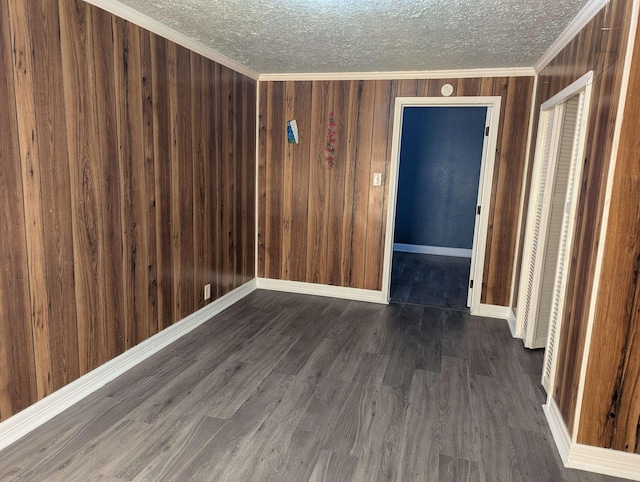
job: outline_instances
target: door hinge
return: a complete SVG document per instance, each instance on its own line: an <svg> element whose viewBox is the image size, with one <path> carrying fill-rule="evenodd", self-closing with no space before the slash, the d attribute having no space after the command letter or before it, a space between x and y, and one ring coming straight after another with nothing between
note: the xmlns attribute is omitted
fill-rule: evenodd
<svg viewBox="0 0 640 482"><path fill-rule="evenodd" d="M489 131L490 129L488 125L485 129L485 136L488 137L489 135Z"/></svg>
<svg viewBox="0 0 640 482"><path fill-rule="evenodd" d="M481 213L481 206L477 206L477 215L480 215Z"/></svg>
<svg viewBox="0 0 640 482"><path fill-rule="evenodd" d="M469 282L469 288L472 289L473 289L474 282L475 281L471 280Z"/></svg>

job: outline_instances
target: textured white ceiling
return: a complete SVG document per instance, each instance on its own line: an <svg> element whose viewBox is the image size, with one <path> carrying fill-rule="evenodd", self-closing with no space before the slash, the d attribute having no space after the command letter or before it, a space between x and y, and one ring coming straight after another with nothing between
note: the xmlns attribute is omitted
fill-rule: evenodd
<svg viewBox="0 0 640 482"><path fill-rule="evenodd" d="M367 72L522 67L532 67L589 0L180 0L119 0L127 5L260 73Z"/></svg>

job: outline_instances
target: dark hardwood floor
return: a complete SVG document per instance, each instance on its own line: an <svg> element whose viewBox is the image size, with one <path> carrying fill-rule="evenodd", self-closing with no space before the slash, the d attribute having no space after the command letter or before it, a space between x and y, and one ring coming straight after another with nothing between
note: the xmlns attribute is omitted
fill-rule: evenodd
<svg viewBox="0 0 640 482"><path fill-rule="evenodd" d="M505 321L473 317L464 312L407 304L380 305L259 290L128 372L0 453L0 480L53 481L275 480L280 481L464 481L596 481L613 479L562 468L541 408L545 396L539 382L543 354L523 349L521 341L511 338Z"/></svg>
<svg viewBox="0 0 640 482"><path fill-rule="evenodd" d="M470 266L470 259L466 258L410 253L394 251L392 267L391 300L400 302L463 310L467 310L467 300Z"/></svg>

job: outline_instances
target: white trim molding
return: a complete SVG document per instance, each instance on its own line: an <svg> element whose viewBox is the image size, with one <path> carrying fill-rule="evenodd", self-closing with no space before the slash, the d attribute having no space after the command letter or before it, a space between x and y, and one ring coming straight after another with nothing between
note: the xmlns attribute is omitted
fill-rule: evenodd
<svg viewBox="0 0 640 482"><path fill-rule="evenodd" d="M293 73L261 73L259 79L261 81L312 81L357 80L390 80L413 79L449 79L495 77L510 77L535 76L536 72L532 67L524 67L520 68L496 68L474 69L444 70L416 71L358 72Z"/></svg>
<svg viewBox="0 0 640 482"><path fill-rule="evenodd" d="M557 448L565 467L575 469L598 473L606 475L640 481L640 455L626 452L581 444L572 442L571 438L555 400L550 396L547 404L543 408Z"/></svg>
<svg viewBox="0 0 640 482"><path fill-rule="evenodd" d="M511 307L510 311L509 316L507 320L510 330L511 334L513 338L519 338L517 335L516 330L517 324L517 320L515 311Z"/></svg>
<svg viewBox="0 0 640 482"><path fill-rule="evenodd" d="M163 330L72 382L48 396L0 423L0 450L4 449L38 427L105 385L114 379L204 323L216 315L248 295L256 289L256 280L253 279L223 296L171 326Z"/></svg>
<svg viewBox="0 0 640 482"><path fill-rule="evenodd" d="M534 67L535 72L538 73L548 65L569 43L598 13L603 8L608 4L610 0L590 0L581 10L550 47L536 63Z"/></svg>
<svg viewBox="0 0 640 482"><path fill-rule="evenodd" d="M547 404L542 406L545 415L555 443L564 465L567 466L568 462L571 445L571 438L556 402L550 394L548 397Z"/></svg>
<svg viewBox="0 0 640 482"><path fill-rule="evenodd" d="M472 256L472 251L471 249L430 246L419 245L398 243L393 243L393 250L401 252L424 254L452 257L471 258Z"/></svg>
<svg viewBox="0 0 640 482"><path fill-rule="evenodd" d="M82 0L85 2L108 12L188 49L237 72L255 80L259 80L259 73L201 43L124 4L117 0Z"/></svg>
<svg viewBox="0 0 640 482"><path fill-rule="evenodd" d="M260 289L312 295L376 303L383 304L388 304L388 302L383 296L383 292L379 291L345 287L294 281L280 280L265 278L257 278L257 288Z"/></svg>
<svg viewBox="0 0 640 482"><path fill-rule="evenodd" d="M458 97L396 97L393 118L392 144L390 164L388 171L389 183L383 265L382 287L384 300L389 301L391 282L392 256L393 252L400 157L400 148L404 107L485 107L487 111L486 126L489 130L489 135L484 139L478 189L478 206L489 206L497 141L498 128L500 120L500 108L502 100L501 96L460 96ZM483 276L489 209L483 209L477 214L474 226L474 236L471 262L470 279L481 280ZM472 309L472 314L479 308L481 297L481 289L470 289L467 303Z"/></svg>
<svg viewBox="0 0 640 482"><path fill-rule="evenodd" d="M470 314L474 316L493 318L504 320L509 320L511 312L511 308L502 306L480 303L477 308L471 307Z"/></svg>

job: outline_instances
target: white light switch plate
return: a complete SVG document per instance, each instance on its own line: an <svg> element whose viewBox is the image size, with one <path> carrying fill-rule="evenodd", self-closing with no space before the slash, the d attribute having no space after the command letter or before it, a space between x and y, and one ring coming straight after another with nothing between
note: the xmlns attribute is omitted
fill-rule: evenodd
<svg viewBox="0 0 640 482"><path fill-rule="evenodd" d="M381 186L382 182L382 173L373 173L373 186Z"/></svg>

